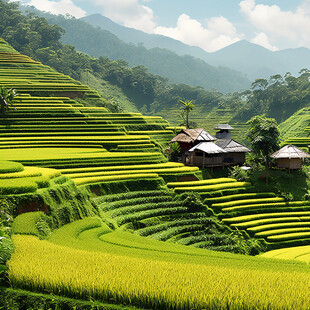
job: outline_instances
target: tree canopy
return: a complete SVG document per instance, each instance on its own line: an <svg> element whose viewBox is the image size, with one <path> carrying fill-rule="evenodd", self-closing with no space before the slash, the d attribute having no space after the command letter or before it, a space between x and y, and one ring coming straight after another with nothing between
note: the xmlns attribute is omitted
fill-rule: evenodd
<svg viewBox="0 0 310 310"><path fill-rule="evenodd" d="M255 155L263 158L267 169L268 169L269 165L270 158L270 154L277 150L279 147L279 138L280 132L276 120L272 118L268 118L263 116L254 116L246 123L250 126L246 135L247 139L250 143L252 149Z"/></svg>

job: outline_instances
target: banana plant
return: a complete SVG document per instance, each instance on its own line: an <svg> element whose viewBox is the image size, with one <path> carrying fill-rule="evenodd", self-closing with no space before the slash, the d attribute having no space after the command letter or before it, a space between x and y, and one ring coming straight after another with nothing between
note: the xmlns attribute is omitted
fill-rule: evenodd
<svg viewBox="0 0 310 310"><path fill-rule="evenodd" d="M14 97L15 97L18 95L15 90L11 88L9 89L6 88L2 86L0 88L0 113L3 118L6 112L9 108L10 106L16 109L13 104Z"/></svg>

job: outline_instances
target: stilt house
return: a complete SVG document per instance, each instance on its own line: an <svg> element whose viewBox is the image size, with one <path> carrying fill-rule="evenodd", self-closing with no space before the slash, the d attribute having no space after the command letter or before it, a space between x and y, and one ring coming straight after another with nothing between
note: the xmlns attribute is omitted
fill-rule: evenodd
<svg viewBox="0 0 310 310"><path fill-rule="evenodd" d="M297 170L302 168L303 159L305 158L309 158L310 156L308 153L303 151L297 147L293 145L286 145L279 150L272 154L270 157L276 159L276 163L278 168L283 168L293 170Z"/></svg>

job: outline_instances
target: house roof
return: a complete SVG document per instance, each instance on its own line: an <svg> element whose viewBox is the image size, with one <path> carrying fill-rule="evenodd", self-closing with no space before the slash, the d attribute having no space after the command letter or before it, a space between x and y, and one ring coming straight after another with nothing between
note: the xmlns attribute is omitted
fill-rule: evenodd
<svg viewBox="0 0 310 310"><path fill-rule="evenodd" d="M286 145L279 150L272 154L270 157L278 159L279 158L295 159L299 158L301 159L310 157L310 155L306 152L303 151L297 147L293 145Z"/></svg>
<svg viewBox="0 0 310 310"><path fill-rule="evenodd" d="M219 124L213 129L220 130L233 130L234 128L228 124Z"/></svg>
<svg viewBox="0 0 310 310"><path fill-rule="evenodd" d="M227 152L220 147L214 143L210 141L211 142L202 142L190 149L189 152L194 152L192 151L198 150L202 151L208 154L216 154L225 153Z"/></svg>
<svg viewBox="0 0 310 310"><path fill-rule="evenodd" d="M214 141L217 139L203 129L201 128L197 128L199 129L184 129L169 142L176 142L174 141L181 142L190 143L196 141Z"/></svg>
<svg viewBox="0 0 310 310"><path fill-rule="evenodd" d="M215 142L216 144L217 145L226 151L230 153L236 153L251 152L251 150L243 145L232 139L220 139Z"/></svg>

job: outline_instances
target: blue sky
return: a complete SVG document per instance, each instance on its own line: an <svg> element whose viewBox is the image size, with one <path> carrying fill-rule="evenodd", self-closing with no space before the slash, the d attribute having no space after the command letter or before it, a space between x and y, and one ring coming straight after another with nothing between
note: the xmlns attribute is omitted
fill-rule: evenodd
<svg viewBox="0 0 310 310"><path fill-rule="evenodd" d="M99 13L122 25L151 33L166 35L190 45L198 46L209 52L215 51L240 40L246 40L263 46L271 50L279 50L288 48L305 47L310 48L310 0L183 0L21 0L20 3L32 5L39 9L57 14L69 14L78 18L95 13Z"/></svg>

